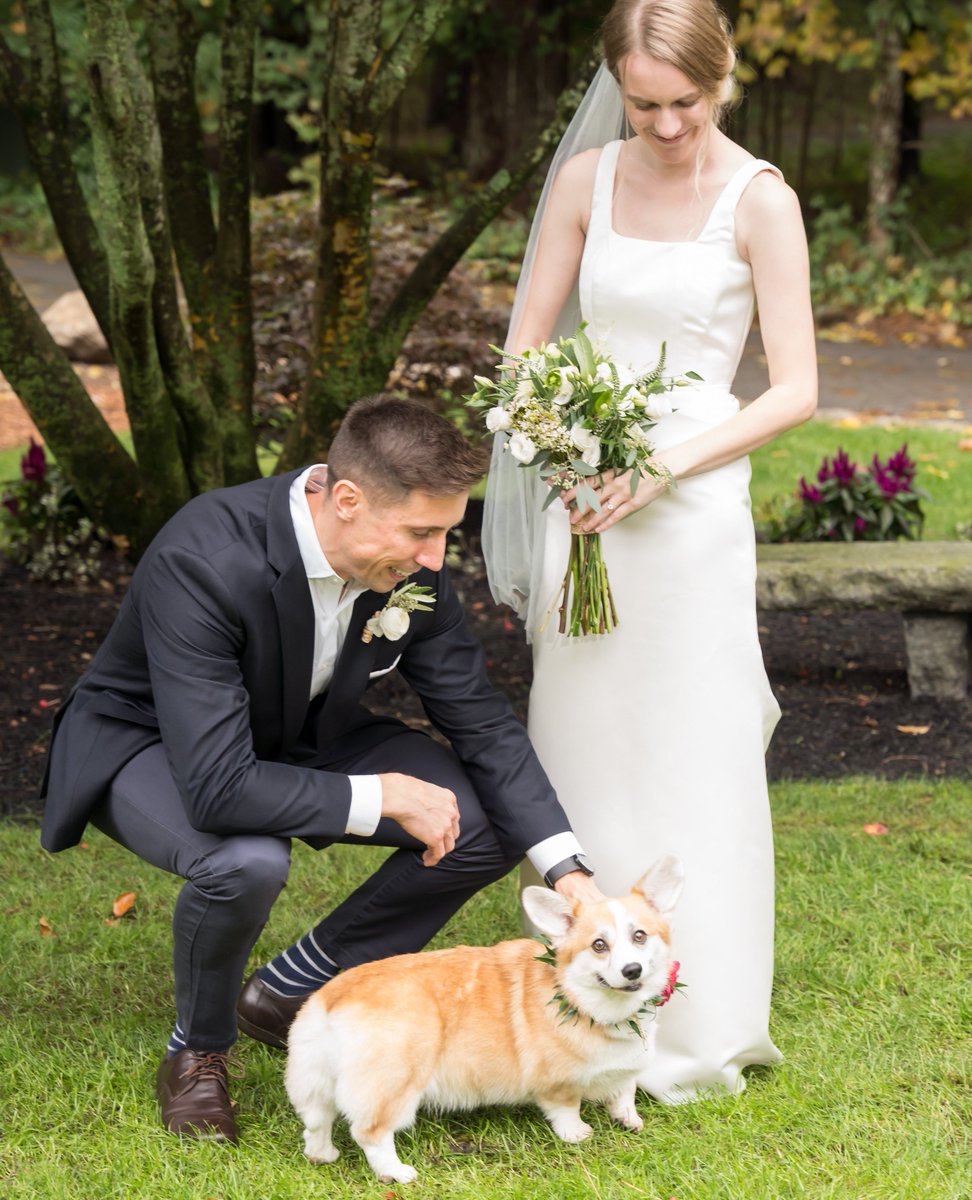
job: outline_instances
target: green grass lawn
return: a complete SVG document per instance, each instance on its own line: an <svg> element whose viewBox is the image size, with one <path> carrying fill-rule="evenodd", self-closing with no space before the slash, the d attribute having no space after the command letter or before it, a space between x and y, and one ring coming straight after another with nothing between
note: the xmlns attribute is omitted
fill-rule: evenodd
<svg viewBox="0 0 972 1200"><path fill-rule="evenodd" d="M788 1200L791 1196L848 1200L960 1200L971 1195L969 1044L970 781L883 783L868 779L833 784L790 783L773 787L778 866L778 948L773 1033L787 1060L778 1069L753 1071L744 1095L670 1110L644 1101L645 1131L636 1135L615 1127L600 1108L587 1107L595 1135L581 1147L560 1144L535 1109L491 1109L421 1119L400 1141L401 1156L421 1171L412 1189L379 1184L341 1126L342 1159L332 1167L313 1167L301 1157L301 1129L282 1088L283 1056L243 1038L233 1054L243 1140L237 1148L182 1142L161 1131L153 1095L153 1073L171 1024L169 920L178 884L92 832L88 846L51 857L39 849L36 829L0 824L2 943L5 982L0 997L0 1195L13 1200L124 1198L128 1200L275 1200L399 1196L463 1198ZM253 956L260 960L291 940L370 868L376 852L340 849L318 855L298 844L292 877ZM515 879L508 879L477 896L439 938L439 943L488 942L518 934ZM105 924L115 895L137 891L136 918ZM871 837L862 827L882 822L889 834ZM41 936L42 916L55 936Z"/></svg>

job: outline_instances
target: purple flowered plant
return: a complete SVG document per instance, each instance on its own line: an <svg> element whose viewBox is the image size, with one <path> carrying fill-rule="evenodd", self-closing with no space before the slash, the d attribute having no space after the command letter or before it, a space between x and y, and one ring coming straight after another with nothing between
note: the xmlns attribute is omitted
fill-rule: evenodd
<svg viewBox="0 0 972 1200"><path fill-rule="evenodd" d="M95 579L100 574L104 549L108 542L107 533L96 528L86 513L74 489L54 463L49 463L43 446L31 438L29 446L20 463L20 478L7 484L0 502L0 552L11 561L23 565L32 576L57 582Z"/></svg>
<svg viewBox="0 0 972 1200"><path fill-rule="evenodd" d="M21 477L26 482L33 482L39 484L43 484L47 471L47 463L44 448L31 437L28 450L21 460Z"/></svg>
<svg viewBox="0 0 972 1200"><path fill-rule="evenodd" d="M924 519L920 504L928 496L914 484L917 467L904 445L883 463L875 453L867 470L861 469L841 447L832 458L825 457L817 472L815 484L801 476L793 506L783 517L774 519L763 532L772 541L881 541L920 537Z"/></svg>

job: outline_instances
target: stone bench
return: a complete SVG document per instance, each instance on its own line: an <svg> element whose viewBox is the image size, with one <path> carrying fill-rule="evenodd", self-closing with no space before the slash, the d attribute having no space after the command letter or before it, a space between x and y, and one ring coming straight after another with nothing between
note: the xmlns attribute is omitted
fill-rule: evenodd
<svg viewBox="0 0 972 1200"><path fill-rule="evenodd" d="M760 544L757 548L757 608L766 611L818 612L822 610L895 611L903 613L909 684L911 696L964 701L972 675L972 542L895 542L891 543L832 543Z"/></svg>

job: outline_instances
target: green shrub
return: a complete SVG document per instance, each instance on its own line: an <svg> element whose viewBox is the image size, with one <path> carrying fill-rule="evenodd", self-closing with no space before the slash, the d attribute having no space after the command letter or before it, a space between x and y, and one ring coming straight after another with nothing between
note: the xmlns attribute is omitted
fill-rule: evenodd
<svg viewBox="0 0 972 1200"><path fill-rule="evenodd" d="M3 552L7 558L25 567L32 576L52 582L91 582L101 576L104 552L109 542L106 532L96 527L86 512L77 494L54 463L47 462L43 447L31 439L29 447L21 461L21 478L7 485L3 495L0 522Z"/></svg>
<svg viewBox="0 0 972 1200"><path fill-rule="evenodd" d="M916 465L908 456L906 443L883 463L876 454L865 472L840 447L832 459L825 457L812 484L801 476L795 498L769 519L759 532L764 540L776 542L843 541L889 541L905 538L913 540L920 538L924 521L920 501L928 499L927 494L915 486Z"/></svg>

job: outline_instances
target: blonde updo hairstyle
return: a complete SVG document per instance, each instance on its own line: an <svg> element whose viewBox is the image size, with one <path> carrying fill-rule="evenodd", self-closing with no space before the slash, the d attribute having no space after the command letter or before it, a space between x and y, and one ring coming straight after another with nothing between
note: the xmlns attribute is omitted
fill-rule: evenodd
<svg viewBox="0 0 972 1200"><path fill-rule="evenodd" d="M734 71L736 56L728 20L714 0L616 0L601 28L603 51L608 68L623 88L622 62L630 53L640 53L672 66L683 73L699 89L707 103L714 123L719 124L735 95Z"/></svg>

